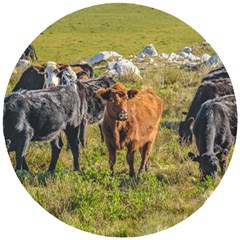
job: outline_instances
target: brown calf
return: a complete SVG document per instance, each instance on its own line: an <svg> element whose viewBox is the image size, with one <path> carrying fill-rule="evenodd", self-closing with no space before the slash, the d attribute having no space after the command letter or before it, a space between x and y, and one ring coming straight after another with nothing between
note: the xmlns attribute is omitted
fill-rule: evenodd
<svg viewBox="0 0 240 240"><path fill-rule="evenodd" d="M102 125L104 137L108 149L109 155L110 169L114 175L114 165L116 161L116 150L119 150L126 146L127 148L127 154L126 158L130 168L130 177L135 177L134 164L134 154L138 148L141 154L141 159L142 159L138 174L138 176L145 167L146 172L148 168L147 166L150 154L157 132L163 109L163 101L150 90L146 89L136 90L132 89L127 91L122 84L117 83L110 88L105 89L101 89L97 92L103 100L107 101L106 108Z"/></svg>

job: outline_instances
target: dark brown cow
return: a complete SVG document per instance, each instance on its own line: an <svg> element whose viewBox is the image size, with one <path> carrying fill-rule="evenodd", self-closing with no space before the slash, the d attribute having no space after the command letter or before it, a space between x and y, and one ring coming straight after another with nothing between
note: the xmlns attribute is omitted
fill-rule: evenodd
<svg viewBox="0 0 240 240"><path fill-rule="evenodd" d="M134 154L138 148L141 154L142 159L138 174L139 176L143 169L147 170L147 166L152 146L153 146L162 114L163 110L163 101L150 90L146 89L136 90L132 89L127 91L122 84L118 83L107 89L101 89L97 92L103 100L107 101L103 122L102 124L104 137L108 149L109 155L110 169L114 175L114 165L116 161L116 150L119 150L126 146L127 148L127 154L126 158L130 168L130 177L135 177L134 164Z"/></svg>

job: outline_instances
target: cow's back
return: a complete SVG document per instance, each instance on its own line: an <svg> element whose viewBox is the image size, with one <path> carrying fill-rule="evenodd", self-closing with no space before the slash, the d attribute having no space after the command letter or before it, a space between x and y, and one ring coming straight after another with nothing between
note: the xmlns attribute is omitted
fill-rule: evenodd
<svg viewBox="0 0 240 240"><path fill-rule="evenodd" d="M66 87L58 87L50 89L26 91L20 91L11 94L5 98L4 109L4 124L5 138L13 140L14 132L18 132L31 130L33 133L33 140L49 140L61 131L65 129L67 125L76 126L80 125L80 102L77 93L73 87L68 86Z"/></svg>
<svg viewBox="0 0 240 240"><path fill-rule="evenodd" d="M209 81L213 81L218 79L226 81L229 81L230 79L230 78L224 66L219 68L218 68L211 71L202 79L202 82Z"/></svg>
<svg viewBox="0 0 240 240"><path fill-rule="evenodd" d="M226 141L232 141L231 139L236 138L237 126L237 117L236 100L234 95L229 95L221 97L206 101L201 107L196 117L194 125L193 130L196 140L196 141L200 154L209 151L210 146L210 142L214 143L220 146ZM215 141L210 141L213 139Z"/></svg>
<svg viewBox="0 0 240 240"><path fill-rule="evenodd" d="M132 128L136 130L137 138L141 139L141 141L145 141L148 139L150 140L152 136L155 136L162 114L163 110L163 101L149 89L142 89L136 96L128 101L128 114L129 118L127 121L129 124L130 128Z"/></svg>

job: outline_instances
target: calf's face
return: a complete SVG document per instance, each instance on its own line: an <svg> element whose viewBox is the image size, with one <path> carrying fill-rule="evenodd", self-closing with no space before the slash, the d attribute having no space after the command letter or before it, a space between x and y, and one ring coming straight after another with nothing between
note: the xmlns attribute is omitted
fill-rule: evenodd
<svg viewBox="0 0 240 240"><path fill-rule="evenodd" d="M60 82L59 83L59 79L58 75L60 71L59 70L56 66L52 65L54 66L49 65L51 66L46 66L44 71L44 75L46 87L47 88L58 86Z"/></svg>
<svg viewBox="0 0 240 240"><path fill-rule="evenodd" d="M199 166L201 173L201 179L203 179L207 177L205 176L209 176L215 179L217 175L217 169L218 159L214 154L210 155L206 154L202 154L201 156L197 156L194 154L190 152L188 154L190 158L194 161L199 162Z"/></svg>
<svg viewBox="0 0 240 240"><path fill-rule="evenodd" d="M120 121L126 121L128 118L128 100L134 97L138 92L137 90L128 90L128 91L124 88L122 84L118 83L114 84L111 88L98 90L98 94L103 100L107 101L107 109L109 116L115 120Z"/></svg>
<svg viewBox="0 0 240 240"><path fill-rule="evenodd" d="M70 66L68 67L63 70L62 69L61 80L61 85L73 85L77 78L77 77L76 73L72 70Z"/></svg>
<svg viewBox="0 0 240 240"><path fill-rule="evenodd" d="M63 66L59 67L55 62L49 62L43 66L35 66L34 68L37 72L42 74L44 75L45 83L45 87L47 88L54 87L60 85L60 79L58 75L63 68L67 66Z"/></svg>

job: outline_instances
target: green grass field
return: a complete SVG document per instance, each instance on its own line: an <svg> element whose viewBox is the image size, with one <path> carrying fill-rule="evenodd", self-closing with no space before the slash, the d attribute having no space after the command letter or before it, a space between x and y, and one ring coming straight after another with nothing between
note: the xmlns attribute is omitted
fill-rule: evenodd
<svg viewBox="0 0 240 240"><path fill-rule="evenodd" d="M196 146L187 147L179 145L177 131L179 122L183 119L181 112L186 111L203 76L210 70L204 66L194 71L163 63L161 60L156 60L157 66L152 65L140 68L143 79L139 82L129 78L119 80L128 87L138 88L145 86L152 88L164 101L164 111L156 141L150 158L150 171L137 180L128 177L128 166L125 158L126 150L118 152L116 167L116 177L111 177L109 168L107 151L105 145L100 140L100 134L96 125L89 126L87 132L87 148L81 150L81 173L72 172L73 163L71 153L64 148L61 153L56 172L52 175L46 172L49 166L51 153L49 144L45 142L32 142L27 152L27 160L31 173L18 171L17 175L31 196L50 213L66 223L82 230L107 236L128 237L145 235L157 232L175 225L189 216L199 208L211 194L220 181L220 177L214 182L210 179L200 183L198 165L192 162L187 156L188 151L196 151ZM153 43L158 52L177 52L186 46L191 46L197 56L204 52L213 53L213 48L200 45L205 40L192 29L177 19L163 12L153 9L135 5L119 4L108 4L85 9L69 15L53 24L36 38L32 43L36 49L41 64L49 60L64 63L69 63L86 60L99 51L115 51L127 58L131 54L137 55L148 43ZM7 91L9 93L22 73L20 71L12 75ZM96 71L97 76L104 74L104 63ZM135 162L135 168L139 168L140 156L136 153ZM10 153L10 159L15 167L14 154Z"/></svg>

